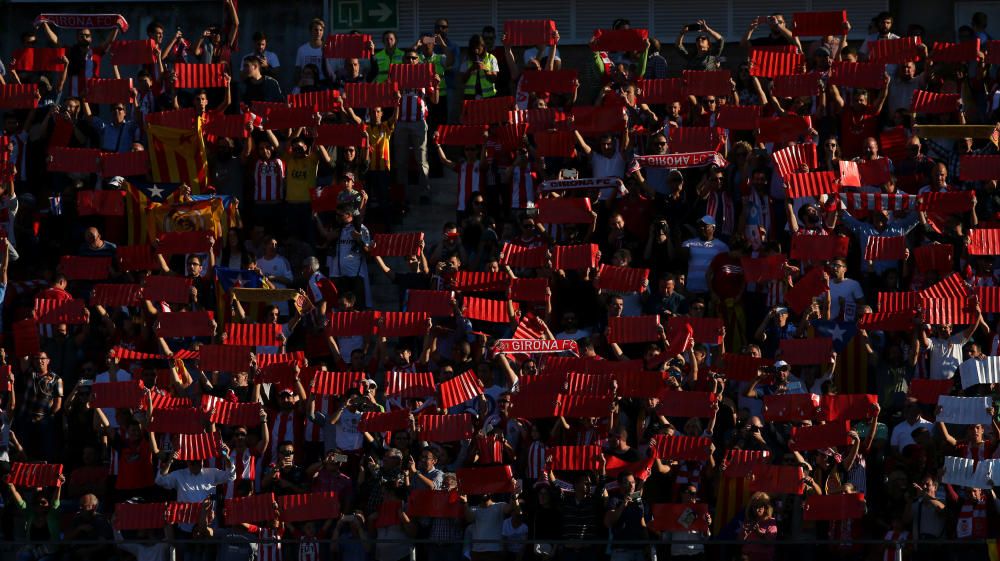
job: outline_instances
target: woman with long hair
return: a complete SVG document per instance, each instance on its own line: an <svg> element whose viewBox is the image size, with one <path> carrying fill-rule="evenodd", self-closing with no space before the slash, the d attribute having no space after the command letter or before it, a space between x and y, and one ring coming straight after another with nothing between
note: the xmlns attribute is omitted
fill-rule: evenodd
<svg viewBox="0 0 1000 561"><path fill-rule="evenodd" d="M775 547L772 543L777 539L778 528L773 513L773 507L770 496L763 492L758 492L751 495L746 511L744 521L740 529L739 534L745 543L742 550L745 557L748 561L772 561L775 557Z"/></svg>

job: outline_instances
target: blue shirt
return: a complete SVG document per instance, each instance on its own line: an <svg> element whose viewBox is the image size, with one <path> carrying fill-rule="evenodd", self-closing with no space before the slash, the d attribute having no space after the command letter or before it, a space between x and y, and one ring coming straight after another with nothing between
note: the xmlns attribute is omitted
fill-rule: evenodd
<svg viewBox="0 0 1000 561"><path fill-rule="evenodd" d="M862 250L862 254L868 243L869 238L873 236L893 237L906 236L919 222L919 216L915 211L903 218L890 221L884 230L880 231L869 223L857 219L845 211L841 215L842 221L857 239ZM897 261L893 260L873 260L875 273L881 274L890 269L897 267Z"/></svg>
<svg viewBox="0 0 1000 561"><path fill-rule="evenodd" d="M140 132L139 128L134 121L126 120L120 124L112 123L99 118L95 118L91 121L94 127L100 135L100 147L102 151L109 152L126 153L131 151L133 142L139 142L140 136Z"/></svg>

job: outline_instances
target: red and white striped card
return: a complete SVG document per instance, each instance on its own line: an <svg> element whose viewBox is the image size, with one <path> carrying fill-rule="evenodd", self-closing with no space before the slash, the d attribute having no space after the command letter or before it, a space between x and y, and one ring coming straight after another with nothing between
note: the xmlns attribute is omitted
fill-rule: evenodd
<svg viewBox="0 0 1000 561"><path fill-rule="evenodd" d="M333 372L321 371L316 373L312 381L310 393L317 395L323 395L342 396L360 389L361 381L368 376L362 372Z"/></svg>
<svg viewBox="0 0 1000 561"><path fill-rule="evenodd" d="M870 236L863 253L863 259L868 260L900 260L904 259L907 248L906 239L904 236Z"/></svg>
<svg viewBox="0 0 1000 561"><path fill-rule="evenodd" d="M851 441L849 434L851 429L849 421L836 421L812 426L793 427L789 444L790 449L800 451L815 450L849 445Z"/></svg>
<svg viewBox="0 0 1000 561"><path fill-rule="evenodd" d="M387 397L410 398L424 398L435 395L436 390L433 372L414 372L390 371L386 373L386 387L385 394Z"/></svg>
<svg viewBox="0 0 1000 561"><path fill-rule="evenodd" d="M231 323L226 325L226 337L224 345L250 346L278 346L281 342L278 337L282 332L282 328L281 324L275 323L253 323L247 324Z"/></svg>
<svg viewBox="0 0 1000 561"><path fill-rule="evenodd" d="M474 370L469 370L441 383L438 386L438 392L440 396L439 402L444 410L466 402L478 396L483 394L483 385L476 374Z"/></svg>
<svg viewBox="0 0 1000 561"><path fill-rule="evenodd" d="M428 321L430 316L423 312L384 312L380 312L382 325L378 329L378 334L384 337L405 337L422 336L426 334L429 328Z"/></svg>
<svg viewBox="0 0 1000 561"><path fill-rule="evenodd" d="M551 446L547 448L549 469L560 471L585 471L597 469L601 448L596 445L579 445L575 446Z"/></svg>
<svg viewBox="0 0 1000 561"><path fill-rule="evenodd" d="M254 349L250 346L210 344L201 346L199 360L199 366L204 372L220 371L236 373L249 371Z"/></svg>
<svg viewBox="0 0 1000 561"><path fill-rule="evenodd" d="M681 435L661 435L656 435L654 451L657 458L664 460L689 461L707 461L710 454L711 439L706 437L693 437Z"/></svg>
<svg viewBox="0 0 1000 561"><path fill-rule="evenodd" d="M137 284L98 284L94 286L90 301L90 305L98 305L112 307L134 306L141 300L143 288Z"/></svg>
<svg viewBox="0 0 1000 561"><path fill-rule="evenodd" d="M254 523L274 520L280 515L276 505L274 493L269 493L238 498L226 499L224 505L224 517L227 525L233 525L243 523L253 524Z"/></svg>
<svg viewBox="0 0 1000 561"><path fill-rule="evenodd" d="M608 319L609 342L622 344L658 341L660 331L659 315L649 316L613 317Z"/></svg>
<svg viewBox="0 0 1000 561"><path fill-rule="evenodd" d="M430 442L453 442L471 438L474 432L473 425L473 417L468 414L458 414L454 415L421 415L417 417L418 431L421 439Z"/></svg>
<svg viewBox="0 0 1000 561"><path fill-rule="evenodd" d="M454 289L462 292L505 292L510 288L511 282L511 277L504 271L492 272L464 271L457 271L453 278L453 285Z"/></svg>
<svg viewBox="0 0 1000 561"><path fill-rule="evenodd" d="M226 65L222 63L214 64L201 64L175 63L173 68L176 78L175 87L185 89L217 88L226 87L224 76L226 72Z"/></svg>
<svg viewBox="0 0 1000 561"><path fill-rule="evenodd" d="M191 293L192 279L178 276L153 275L146 278L143 288L142 297L153 302L164 302L182 304L191 301L192 296Z"/></svg>

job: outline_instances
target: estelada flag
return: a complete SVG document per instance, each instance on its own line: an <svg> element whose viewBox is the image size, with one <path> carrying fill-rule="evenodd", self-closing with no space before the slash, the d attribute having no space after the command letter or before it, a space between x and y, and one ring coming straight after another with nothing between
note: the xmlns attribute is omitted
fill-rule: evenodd
<svg viewBox="0 0 1000 561"><path fill-rule="evenodd" d="M147 125L151 166L151 177L154 182L174 182L185 183L191 187L194 194L200 194L207 186L207 160L200 120L196 120L194 130L178 129L156 125Z"/></svg>

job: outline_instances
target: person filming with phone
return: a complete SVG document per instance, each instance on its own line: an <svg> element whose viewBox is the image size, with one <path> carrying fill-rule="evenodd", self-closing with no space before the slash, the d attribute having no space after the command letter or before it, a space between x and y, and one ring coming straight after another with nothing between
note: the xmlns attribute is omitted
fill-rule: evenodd
<svg viewBox="0 0 1000 561"><path fill-rule="evenodd" d="M618 482L620 495L609 499L604 519L604 526L610 530L612 535L611 554L611 561L642 561L646 559L644 546L619 542L628 542L649 539L641 497L642 493L636 490L636 480L634 475L627 471L622 471L617 478Z"/></svg>

